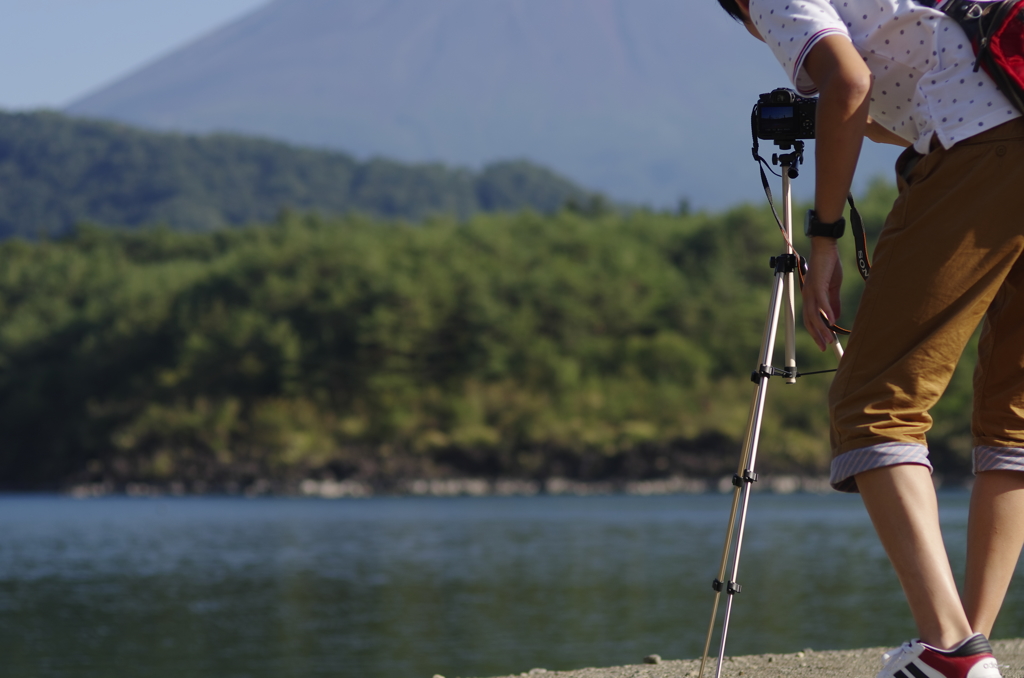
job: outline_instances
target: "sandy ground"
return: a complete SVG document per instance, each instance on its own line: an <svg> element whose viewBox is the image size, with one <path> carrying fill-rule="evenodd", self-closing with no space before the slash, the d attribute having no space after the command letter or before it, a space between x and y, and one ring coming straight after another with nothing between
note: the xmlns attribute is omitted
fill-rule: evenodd
<svg viewBox="0 0 1024 678"><path fill-rule="evenodd" d="M725 658L722 674L723 678L780 678L784 677L809 678L873 678L881 667L881 654L890 648L869 648L868 649L837 651L806 651L793 654L771 654ZM586 668L570 671L547 671L541 668L504 678L519 678L523 676L550 678L697 678L701 660L662 661L658 664L642 664L605 668ZM1024 678L1024 639L995 641L992 644L1003 678ZM704 671L704 678L714 678L716 660L712 659Z"/></svg>

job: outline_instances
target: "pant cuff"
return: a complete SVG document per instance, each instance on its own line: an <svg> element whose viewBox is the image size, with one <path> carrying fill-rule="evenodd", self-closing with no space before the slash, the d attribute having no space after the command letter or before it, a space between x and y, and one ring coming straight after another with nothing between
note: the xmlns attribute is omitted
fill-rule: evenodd
<svg viewBox="0 0 1024 678"><path fill-rule="evenodd" d="M978 446L973 449L973 472L976 474L980 472L1000 470L1011 471L1024 471L1024 448L1008 447Z"/></svg>
<svg viewBox="0 0 1024 678"><path fill-rule="evenodd" d="M854 476L859 473L878 468L906 464L917 464L927 467L931 473L933 468L928 459L928 451L926 446L917 443L887 442L851 450L833 458L831 465L830 483L835 490L852 493L858 492ZM1024 471L1024 456L1020 460ZM1019 450L1023 454L1024 450Z"/></svg>

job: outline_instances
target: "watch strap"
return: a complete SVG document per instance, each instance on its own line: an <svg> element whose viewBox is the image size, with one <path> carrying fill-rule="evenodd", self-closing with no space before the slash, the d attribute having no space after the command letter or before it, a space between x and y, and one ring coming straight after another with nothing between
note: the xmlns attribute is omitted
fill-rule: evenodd
<svg viewBox="0 0 1024 678"><path fill-rule="evenodd" d="M824 223L819 220L814 210L810 209L806 215L804 233L809 237L818 237L816 236L835 238L840 238L845 233L846 218L840 217L836 222Z"/></svg>

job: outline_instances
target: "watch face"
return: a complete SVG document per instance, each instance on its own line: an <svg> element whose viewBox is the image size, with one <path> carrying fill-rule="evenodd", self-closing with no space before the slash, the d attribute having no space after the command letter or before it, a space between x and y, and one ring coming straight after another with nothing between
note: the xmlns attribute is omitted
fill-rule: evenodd
<svg viewBox="0 0 1024 678"><path fill-rule="evenodd" d="M804 230L805 235L809 237L813 236L817 221L816 215L813 209L807 211L805 219Z"/></svg>

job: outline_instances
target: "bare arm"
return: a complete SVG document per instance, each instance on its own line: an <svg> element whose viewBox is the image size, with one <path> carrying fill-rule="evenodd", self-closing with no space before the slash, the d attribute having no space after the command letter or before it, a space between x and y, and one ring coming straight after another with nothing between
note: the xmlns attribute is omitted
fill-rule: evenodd
<svg viewBox="0 0 1024 678"><path fill-rule="evenodd" d="M815 210L820 220L826 223L836 221L841 217L852 182L863 140L868 131L868 112L872 82L871 73L849 39L840 35L828 35L816 44L809 53L804 65L820 94L817 109L816 134L816 175ZM840 311L840 292L842 273L836 239L815 236L811 241L810 267L803 290L803 316L805 325L821 350L834 340L832 332L820 318L819 308L831 323L835 323Z"/></svg>
<svg viewBox="0 0 1024 678"><path fill-rule="evenodd" d="M828 35L813 47L805 62L805 68L820 92L817 108L816 139L816 185L815 208L822 221L832 222L841 216L854 174L863 140L868 130L868 111L872 81L871 73L849 39L840 35Z"/></svg>

